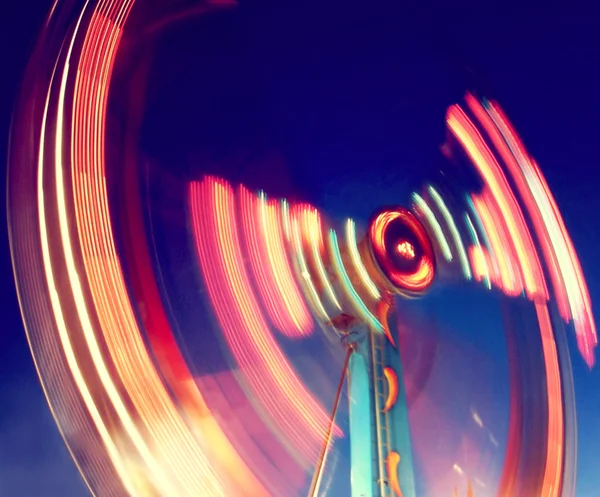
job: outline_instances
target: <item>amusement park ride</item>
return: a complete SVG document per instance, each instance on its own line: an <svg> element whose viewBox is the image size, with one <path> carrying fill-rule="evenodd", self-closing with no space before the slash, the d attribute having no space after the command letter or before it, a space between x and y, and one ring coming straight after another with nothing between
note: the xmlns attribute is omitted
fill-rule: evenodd
<svg viewBox="0 0 600 497"><path fill-rule="evenodd" d="M348 377L350 426L352 497L415 497L415 489L407 406L404 387L401 357L397 342L390 331L389 320L395 296L413 297L425 292L433 280L435 272L434 252L425 229L409 210L397 207L380 210L374 215L364 238L358 245L361 257L351 257L349 245L339 251L346 260L355 260L354 271L347 275L351 285L345 288L361 288L363 295L371 293L371 297L362 299L356 294L345 292L346 299L340 303L344 312L327 323L339 333L346 350L346 357L334 404L330 428L313 476L309 496L317 497L331 437L331 431L337 410L344 380ZM332 253L330 258L337 267L327 274L343 273L334 232L330 231ZM351 244L354 237L352 220L347 222L347 239ZM343 286L337 293L344 296Z"/></svg>
<svg viewBox="0 0 600 497"><path fill-rule="evenodd" d="M496 451L486 494L501 497L574 497L577 458L574 390L566 329L572 329L581 355L588 367L594 367L597 333L585 278L565 223L541 170L496 102L467 95L465 102L448 108L446 157L466 162L477 181L433 187L427 177L411 208L382 207L361 227L350 218L335 228L316 207L269 198L192 168L165 188L166 167L157 167L155 198L139 147L142 130L144 71L133 79L126 65L146 39L181 17L170 14L164 23L148 5L134 0L56 1L31 59L15 113L8 173L8 217L13 265L24 323L40 380L60 431L91 493L98 496L261 497L304 495L310 477L309 497L322 497L327 461L336 437L349 438L351 497L414 497L431 493L438 475L417 476L431 454L418 452L407 400L407 366L396 324L401 301L425 295L434 283L469 283L493 291L493 305L513 299L534 323L524 331L505 325L507 361L504 452ZM287 352L312 334L316 343L335 342L334 360L345 354L331 412L320 405L328 390L313 391ZM451 495L457 481L451 461L444 454L444 479L432 495ZM344 434L335 423L346 383L348 388L349 429ZM183 321L200 344L196 356L187 355ZM474 496L470 473L461 474L461 495ZM195 361L214 354L216 367L202 370ZM339 375L322 367L320 380ZM441 379L444 390L457 387ZM169 248L159 252L157 239ZM179 2L167 2L166 12ZM453 439L449 453L460 444ZM242 404L244 420L236 410Z"/></svg>

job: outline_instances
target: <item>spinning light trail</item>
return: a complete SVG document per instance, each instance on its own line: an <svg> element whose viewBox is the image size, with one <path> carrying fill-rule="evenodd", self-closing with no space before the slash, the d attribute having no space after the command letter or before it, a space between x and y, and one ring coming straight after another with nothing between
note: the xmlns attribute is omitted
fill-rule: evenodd
<svg viewBox="0 0 600 497"><path fill-rule="evenodd" d="M451 106L446 119L452 140L467 157L484 184L480 191L461 191L449 202L432 186L412 200L436 241L435 251L426 230L409 210L399 207L378 210L369 221L347 219L337 228L314 206L270 198L213 176L186 178L181 201L189 217L192 267L196 303L205 297L221 350L201 350L222 369L198 372L174 327L173 306L167 313L168 290L156 282L160 259L148 242L136 165L123 167L129 208L123 217L114 207L115 177L107 159L111 91L115 91L116 65L127 30L134 0L89 0L63 27L67 35L57 46L40 43L35 60L41 65L23 108L26 116L14 132L9 179L11 247L21 306L32 352L46 396L67 445L91 492L100 496L288 496L302 494L316 464L332 450L332 437L349 436L352 496L416 496L412 433L403 355L406 345L387 315L423 295L433 285L451 285L457 277L484 283L508 300L525 297L536 313L541 351L528 350L529 340L507 330L510 372L510 431L498 492L528 492L545 497L571 496L575 453L567 447L575 428L568 411L570 376L551 305L565 322L572 321L580 352L591 368L597 336L587 284L570 236L545 179L497 104L467 96L465 107ZM305 383L306 367L301 371L288 350L306 342L332 356L331 364L320 364L322 356L310 357L312 370L338 364L340 358L331 351L333 341L345 344L349 392L349 433L343 433L335 417L344 382L340 380L333 417L322 406L331 404L326 386L318 385L319 396ZM467 480L467 495L474 495L467 463L457 460L447 472ZM542 400L534 406L524 393L527 380L543 385ZM199 328L211 328L210 320L198 310ZM529 439L524 428L535 421L539 430ZM312 479L318 485L326 470L322 464ZM442 258L444 271L436 277L436 261ZM336 339L321 342L321 328ZM33 129L40 143L28 146ZM525 443L543 449L522 451ZM397 311L399 323L410 316Z"/></svg>

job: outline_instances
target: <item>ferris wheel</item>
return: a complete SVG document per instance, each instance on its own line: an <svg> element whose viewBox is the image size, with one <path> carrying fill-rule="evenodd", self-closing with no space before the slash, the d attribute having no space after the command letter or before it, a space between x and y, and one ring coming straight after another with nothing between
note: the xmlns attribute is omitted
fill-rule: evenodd
<svg viewBox="0 0 600 497"><path fill-rule="evenodd" d="M597 337L589 294L575 248L545 178L497 102L467 94L463 103L451 106L446 113L447 140L442 149L447 164L476 178L469 186L447 176L425 178L421 187L360 217L330 211L296 195L292 199L202 169L175 173L138 153L144 71L131 78L125 63L139 56L139 46L184 16L231 10L227 2L177 2L149 7L139 0L56 2L33 54L15 116L9 168L9 222L13 263L24 322L40 379L59 429L90 491L96 495L236 496L349 495L353 497L410 497L423 495L572 496L576 488L576 415L567 334L574 334L581 357L592 368ZM500 322L500 353L505 386L494 389L495 372L463 369L467 356L438 332L431 315L469 303L461 294L476 295L475 307L460 309L462 326L475 328L482 311ZM504 405L489 399L489 424L465 383L477 385L477 400L503 397Z"/></svg>

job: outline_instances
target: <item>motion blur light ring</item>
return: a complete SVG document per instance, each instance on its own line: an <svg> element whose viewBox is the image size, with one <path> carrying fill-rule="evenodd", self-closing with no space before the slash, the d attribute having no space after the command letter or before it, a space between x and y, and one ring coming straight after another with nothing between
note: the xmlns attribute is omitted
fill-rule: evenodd
<svg viewBox="0 0 600 497"><path fill-rule="evenodd" d="M370 224L368 234L368 241L369 251L380 280L393 292L400 293L418 294L424 292L431 284L435 275L435 260L433 248L425 230L419 221L408 209L400 207L384 208L374 214Z"/></svg>

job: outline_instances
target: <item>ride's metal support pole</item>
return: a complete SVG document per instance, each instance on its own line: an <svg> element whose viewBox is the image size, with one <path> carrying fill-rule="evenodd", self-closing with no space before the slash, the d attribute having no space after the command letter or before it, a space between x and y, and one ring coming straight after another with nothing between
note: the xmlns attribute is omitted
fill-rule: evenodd
<svg viewBox="0 0 600 497"><path fill-rule="evenodd" d="M326 465L326 460L331 442L335 420L342 392L348 369L349 360L354 350L353 345L348 345L342 372L337 389L324 443L318 459L309 490L308 497L317 497L324 469Z"/></svg>

